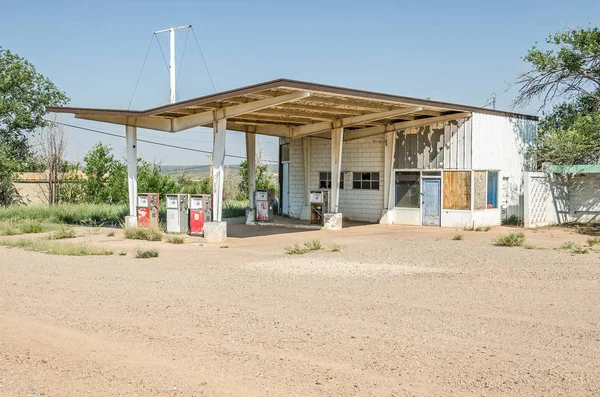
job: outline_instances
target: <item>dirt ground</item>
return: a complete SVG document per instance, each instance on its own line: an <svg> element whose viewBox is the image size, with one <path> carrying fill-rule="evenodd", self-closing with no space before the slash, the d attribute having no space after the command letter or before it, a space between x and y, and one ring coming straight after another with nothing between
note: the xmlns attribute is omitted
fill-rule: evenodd
<svg viewBox="0 0 600 397"><path fill-rule="evenodd" d="M225 246L202 244L202 238L190 238L182 245L124 240L120 231L112 238L104 228L97 234L81 228L77 239L115 250L113 257L62 257L0 247L0 396L349 396L512 395L600 395L600 248L579 256L555 248L569 240L583 245L587 237L565 229L552 228L526 231L527 241L539 249L495 247L490 239L510 229L499 226L487 232L418 227L367 225L346 228L340 232L308 231L229 224L231 238ZM295 256L284 254L284 246L319 238L326 250ZM136 247L160 247L159 259L136 259L132 254ZM335 243L345 245L341 253L326 249ZM457 231L465 236L462 241L451 240Z"/></svg>

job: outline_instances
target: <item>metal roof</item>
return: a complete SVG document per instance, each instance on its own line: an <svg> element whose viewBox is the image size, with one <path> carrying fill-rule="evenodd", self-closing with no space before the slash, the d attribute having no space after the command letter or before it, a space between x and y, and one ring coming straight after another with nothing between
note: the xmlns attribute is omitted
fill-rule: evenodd
<svg viewBox="0 0 600 397"><path fill-rule="evenodd" d="M371 132L395 130L462 117L467 117L473 112L537 120L536 116L501 111L478 107L366 91L286 79L279 79L144 110L128 110L69 107L47 107L47 112L72 113L79 118L174 132L201 125L209 126L218 113L227 118L227 129L287 137L299 135L326 135L325 129L318 130L320 125L330 125L329 129L335 126L336 121L349 120L336 126L343 126L347 131L358 130Z"/></svg>

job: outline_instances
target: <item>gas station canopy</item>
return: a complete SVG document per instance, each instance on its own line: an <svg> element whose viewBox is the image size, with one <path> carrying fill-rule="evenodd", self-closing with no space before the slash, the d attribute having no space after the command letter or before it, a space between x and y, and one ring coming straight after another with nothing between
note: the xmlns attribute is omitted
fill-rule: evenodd
<svg viewBox="0 0 600 397"><path fill-rule="evenodd" d="M489 109L338 87L285 79L271 81L183 101L142 111L67 107L48 107L47 112L72 113L77 118L163 131L172 133L199 126L212 126L215 120L226 119L226 129L280 137L294 138L305 136L315 136L329 138L333 128L343 127L345 131L344 140L352 140L417 126L446 121L466 116L473 111L491 114L508 115L504 112Z"/></svg>

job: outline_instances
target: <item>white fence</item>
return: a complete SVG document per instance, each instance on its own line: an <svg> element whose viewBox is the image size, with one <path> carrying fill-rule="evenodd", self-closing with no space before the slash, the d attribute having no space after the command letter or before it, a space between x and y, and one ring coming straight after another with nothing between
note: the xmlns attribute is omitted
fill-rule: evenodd
<svg viewBox="0 0 600 397"><path fill-rule="evenodd" d="M524 181L523 219L525 227L543 226L568 222L600 222L600 174L551 174L540 172L525 172L523 177Z"/></svg>

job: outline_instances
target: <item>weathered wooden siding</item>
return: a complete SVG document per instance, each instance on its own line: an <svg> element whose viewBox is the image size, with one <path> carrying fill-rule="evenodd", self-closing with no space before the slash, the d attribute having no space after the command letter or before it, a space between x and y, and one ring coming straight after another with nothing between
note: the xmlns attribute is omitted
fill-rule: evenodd
<svg viewBox="0 0 600 397"><path fill-rule="evenodd" d="M471 118L407 129L400 132L396 141L395 164L395 169L471 169L472 160L472 137Z"/></svg>

